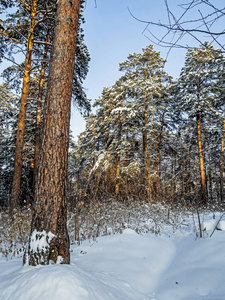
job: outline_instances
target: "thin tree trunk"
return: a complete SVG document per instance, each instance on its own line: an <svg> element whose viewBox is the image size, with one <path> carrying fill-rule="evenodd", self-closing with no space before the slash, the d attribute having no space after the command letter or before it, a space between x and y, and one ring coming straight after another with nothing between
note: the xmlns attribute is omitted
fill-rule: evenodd
<svg viewBox="0 0 225 300"><path fill-rule="evenodd" d="M198 112L196 116L197 128L197 136L198 146L199 156L200 168L201 182L202 196L202 200L204 204L206 201L206 182L204 166L203 150L202 146L201 129L201 119L200 112ZM198 103L200 100L200 94L201 88L200 79L198 80L197 89L197 95ZM200 71L202 71L203 66L203 62L202 65L200 67Z"/></svg>
<svg viewBox="0 0 225 300"><path fill-rule="evenodd" d="M208 179L209 185L208 183L209 189L209 194L210 200L212 203L213 199L213 190L212 177L211 162L212 161L210 156L209 160L208 169Z"/></svg>
<svg viewBox="0 0 225 300"><path fill-rule="evenodd" d="M118 148L116 151L116 178L115 193L117 197L119 194L119 181L120 171L120 167L121 161L120 163L121 155L121 148L120 150L121 144L121 135L122 127L121 116L119 112L118 125L118 134L117 139L119 147Z"/></svg>
<svg viewBox="0 0 225 300"><path fill-rule="evenodd" d="M30 76L31 62L33 47L33 38L34 34L35 24L37 13L37 4L38 0L33 0L31 12L31 19L30 24L27 41L27 46L24 70L22 88L22 93L20 101L20 109L19 113L18 122L16 142L15 157L14 168L14 172L12 186L10 204L10 210L12 214L13 210L19 206L20 196L20 190L22 170L22 160L24 141L25 129L26 111L28 95L29 90Z"/></svg>
<svg viewBox="0 0 225 300"><path fill-rule="evenodd" d="M127 145L126 144L125 155L125 166L128 167L129 163L129 150ZM129 138L128 140L128 130L126 133L126 140L128 143Z"/></svg>
<svg viewBox="0 0 225 300"><path fill-rule="evenodd" d="M223 190L224 188L223 189L224 183L224 175L223 177L224 169L224 149L225 133L225 121L224 119L223 126L223 131L221 143L221 147L220 160L220 198L222 203L224 200Z"/></svg>
<svg viewBox="0 0 225 300"><path fill-rule="evenodd" d="M58 0L53 43L50 64L46 103L41 146L42 150L39 157L39 162L35 188L35 206L32 221L28 247L24 255L24 264L36 266L41 264L45 265L53 262L56 263L66 264L70 263L69 240L67 229L67 210L66 199L68 152L69 130L72 88L76 43L80 4L80 0ZM44 242L45 248L34 247L36 241Z"/></svg>
<svg viewBox="0 0 225 300"><path fill-rule="evenodd" d="M111 168L108 168L106 171L105 179L105 183L106 189L105 187L106 193L106 194L110 193L111 177ZM110 137L109 133L109 129L107 129L107 136L106 151L108 154L110 144L109 143Z"/></svg>
<svg viewBox="0 0 225 300"><path fill-rule="evenodd" d="M199 157L200 167L201 181L202 195L202 199L204 203L206 200L206 186L205 173L204 166L203 151L202 147L201 130L201 120L199 114L197 114L197 133L198 143Z"/></svg>
<svg viewBox="0 0 225 300"><path fill-rule="evenodd" d="M164 121L165 117L166 109L167 105L166 105L162 115L160 131L159 136L159 140L157 150L157 154L155 164L155 172L156 176L154 182L154 195L157 199L158 195L158 190L160 181L160 177L159 173L160 167L161 149L163 134Z"/></svg>
<svg viewBox="0 0 225 300"><path fill-rule="evenodd" d="M152 204L151 182L150 179L149 160L148 155L148 150L147 139L148 141L147 129L146 129L148 121L148 107L147 103L145 103L144 120L144 125L143 142L143 165L145 166L145 170L147 182L148 200L149 202L149 199ZM145 100L147 97L147 93L145 90Z"/></svg>
<svg viewBox="0 0 225 300"><path fill-rule="evenodd" d="M75 241L79 242L78 243L79 246L80 244L80 232L79 217L79 201L78 198L76 202L75 215Z"/></svg>

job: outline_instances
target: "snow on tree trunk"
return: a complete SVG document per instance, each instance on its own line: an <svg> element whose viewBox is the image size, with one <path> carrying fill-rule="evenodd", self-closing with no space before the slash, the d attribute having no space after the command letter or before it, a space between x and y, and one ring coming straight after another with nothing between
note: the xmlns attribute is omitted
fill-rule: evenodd
<svg viewBox="0 0 225 300"><path fill-rule="evenodd" d="M58 263L69 264L70 260L69 246L70 246L66 223L67 223L66 191L67 181L68 146L72 85L74 66L76 42L80 3L80 0L58 0L53 44L50 62L49 78L48 83L46 104L41 145L41 150L35 186L35 204L31 227L31 231L27 249L24 255L24 259L23 263L34 266L42 264Z"/></svg>

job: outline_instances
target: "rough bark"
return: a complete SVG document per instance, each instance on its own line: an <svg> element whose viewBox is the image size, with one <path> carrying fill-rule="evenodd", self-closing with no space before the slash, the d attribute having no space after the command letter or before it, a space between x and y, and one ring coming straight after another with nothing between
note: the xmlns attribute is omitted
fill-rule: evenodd
<svg viewBox="0 0 225 300"><path fill-rule="evenodd" d="M40 150L40 145L41 141L40 136L41 131L40 129L42 114L43 100L44 88L45 80L45 76L47 61L47 57L49 49L49 43L48 45L50 35L48 31L46 38L46 42L43 57L41 69L40 73L39 88L37 103L36 114L36 123L35 142L34 162L34 181L35 183L35 178L37 174L38 159Z"/></svg>
<svg viewBox="0 0 225 300"><path fill-rule="evenodd" d="M14 168L14 172L12 186L10 204L10 210L12 214L13 209L19 207L20 195L20 191L22 168L22 160L24 141L25 130L26 110L29 88L30 78L31 62L33 47L33 38L34 34L35 24L37 13L37 6L38 0L33 0L31 14L31 18L29 30L27 40L27 46L24 71L22 86L22 93L20 101L20 109L19 113L18 122L16 142L15 157Z"/></svg>
<svg viewBox="0 0 225 300"><path fill-rule="evenodd" d="M54 37L51 56L45 113L44 117L42 138L41 145L42 150L39 157L39 162L35 187L35 204L28 246L24 256L24 264L35 265L54 263L59 263L66 264L70 263L69 242L69 238L66 225L67 219L66 194L67 180L68 148L72 85L75 55L76 41L80 4L80 0L59 0L57 6L57 11L55 24ZM45 248L34 247L35 242L40 239L45 241Z"/></svg>

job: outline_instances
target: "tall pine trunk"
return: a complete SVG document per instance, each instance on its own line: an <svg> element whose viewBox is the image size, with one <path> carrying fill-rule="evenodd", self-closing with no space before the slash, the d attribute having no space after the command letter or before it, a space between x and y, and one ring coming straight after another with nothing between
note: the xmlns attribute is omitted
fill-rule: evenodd
<svg viewBox="0 0 225 300"><path fill-rule="evenodd" d="M206 182L204 165L204 161L202 144L201 131L201 115L199 111L196 115L197 131L197 139L198 145L199 159L200 167L201 185L201 190L202 194L201 197L204 204L206 201ZM199 78L197 85L197 95L198 103L200 100L201 84ZM200 71L202 71L203 65L203 63L200 67Z"/></svg>
<svg viewBox="0 0 225 300"><path fill-rule="evenodd" d="M43 129L40 155L35 187L35 204L31 227L31 231L27 249L24 255L24 264L36 266L41 264L58 263L66 264L70 263L70 255L69 250L70 244L67 229L67 213L66 198L67 176L68 152L69 129L72 88L76 43L80 4L80 0L58 0L53 45L51 54L49 75L45 113L43 125ZM36 242L41 240L45 247L41 249Z"/></svg>
<svg viewBox="0 0 225 300"><path fill-rule="evenodd" d="M12 214L13 210L19 206L20 196L20 190L22 170L22 160L24 141L25 129L26 113L26 109L28 97L29 89L30 78L31 62L33 47L33 38L34 34L35 24L37 13L37 6L38 0L33 0L32 4L30 25L27 40L27 45L25 63L23 78L22 87L22 93L20 101L20 110L19 112L18 123L16 141L15 157L13 178L11 194L10 205L10 210Z"/></svg>
<svg viewBox="0 0 225 300"><path fill-rule="evenodd" d="M40 138L41 130L40 125L41 127L42 110L43 104L43 97L44 91L45 77L47 62L47 57L49 49L49 39L50 35L49 32L49 28L46 37L46 41L41 67L39 85L39 89L37 102L36 115L36 124L35 139L35 143L34 162L34 176L33 174L34 180L34 184L35 182L35 178L37 174L38 158L39 156L41 139Z"/></svg>

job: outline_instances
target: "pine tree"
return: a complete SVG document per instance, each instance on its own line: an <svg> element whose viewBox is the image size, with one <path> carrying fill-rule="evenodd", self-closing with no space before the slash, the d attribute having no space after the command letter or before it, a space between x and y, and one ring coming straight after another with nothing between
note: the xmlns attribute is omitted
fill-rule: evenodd
<svg viewBox="0 0 225 300"><path fill-rule="evenodd" d="M16 127L18 111L17 107L18 99L15 95L11 93L11 88L8 83L4 83L0 85L0 205L8 206L9 199L10 197L11 185L13 174L13 160L15 145L15 137L16 139L15 133Z"/></svg>
<svg viewBox="0 0 225 300"><path fill-rule="evenodd" d="M137 53L130 54L125 62L120 63L120 70L126 72L125 75L130 86L131 93L136 100L136 110L142 130L142 162L144 177L146 177L148 198L152 203L153 186L151 178L152 171L150 167L151 161L150 162L149 139L151 134L153 142L158 131L154 130L158 127L158 121L156 116L163 101L160 104L160 99L163 99L165 84L169 82L169 77L163 69L165 60L160 57L160 53L153 50L153 45L150 45L143 50L143 54L135 54Z"/></svg>
<svg viewBox="0 0 225 300"><path fill-rule="evenodd" d="M31 65L31 58L34 42L34 32L36 23L37 9L38 0L33 0L31 7L31 12L30 10L31 17L28 35L27 37L26 54L24 71L22 87L22 93L20 101L20 110L18 120L17 136L16 141L15 160L14 173L12 187L12 192L10 204L10 209L12 214L13 209L19 206L20 194L20 189L22 169L22 156L24 141L25 126L26 114L26 109L29 90L30 75Z"/></svg>
<svg viewBox="0 0 225 300"><path fill-rule="evenodd" d="M213 124L213 119L217 122L221 115L221 106L222 104L220 82L224 72L224 59L220 49L214 50L211 44L205 43L202 47L187 51L185 62L185 65L182 69L181 74L176 84L178 96L177 110L181 113L184 121L186 122L187 130L193 130L193 120L195 120L196 143L198 147L198 151L201 183L201 200L205 203L207 199L205 165L204 156L204 144L208 143L206 136L210 134L207 131L213 130L210 124ZM204 130L204 140L202 136Z"/></svg>
<svg viewBox="0 0 225 300"><path fill-rule="evenodd" d="M3 9L8 9L11 4L15 5L16 12L6 15L6 19L2 22L1 33L3 49L2 57L10 60L15 63L2 72L4 77L16 89L18 93L22 93L21 99L25 102L20 105L21 111L18 124L18 130L17 147L15 163L14 181L11 205L11 210L19 204L22 193L20 186L21 176L23 172L22 166L23 162L26 158L23 156L24 140L26 132L25 123L26 125L26 107L36 105L36 139L34 139L34 145L36 148L34 157L32 156L31 166L33 165L35 175L38 162L39 144L39 140L41 128L41 117L45 96L46 80L48 72L49 54L52 40L54 24L54 19L56 7L56 1L39 1L33 6L37 11L36 23L32 17L32 0L27 2L11 3L1 4ZM74 101L79 108L83 107L83 111L90 110L90 104L83 89L82 84L88 72L88 65L90 58L86 45L84 43L84 37L83 30L81 26L84 21L82 14L83 2L81 0L81 8L79 18L79 29L77 39L76 59L74 69L74 81L72 93ZM25 51L26 46L30 45L35 43L35 47L26 51L30 61L27 65L28 60L20 64L16 63L17 56L14 57L14 52L18 53L21 49ZM35 99L31 94L29 90L30 82L34 77L37 83L37 74L39 74L39 83L35 84L38 95ZM28 74L25 85L27 87L21 91L21 86L23 79L23 73ZM31 36L32 31L30 30L31 22L36 34ZM30 71L25 73L22 71L28 66ZM27 42L26 36L30 37L30 44ZM34 84L32 87L33 96L34 94ZM34 131L29 129L30 133L31 131L34 135ZM31 51L33 56L31 61ZM26 93L22 92L22 91L26 90Z"/></svg>
<svg viewBox="0 0 225 300"><path fill-rule="evenodd" d="M66 0L62 0L58 2L53 45L51 57L46 105L41 146L42 150L40 157L35 187L35 205L30 234L28 248L24 255L24 264L34 265L54 263L64 263L68 264L70 262L69 245L69 237L67 232L66 201L67 173L69 132L70 113L72 90L72 85L76 45L76 41L80 4L79 0L70 1ZM46 247L41 249L32 246L34 242L41 239L45 243Z"/></svg>
<svg viewBox="0 0 225 300"><path fill-rule="evenodd" d="M131 196L148 194L147 199L152 199L153 194L156 199L157 190L159 183L158 179L162 142L164 136L165 116L167 111L168 93L166 87L170 82L170 77L163 71L164 60L160 58L159 53L154 51L152 45L143 50L143 54L131 54L126 62L121 63L121 70L126 71L125 73L112 87L103 89L101 97L95 101L94 106L97 107L96 114L88 120L85 132L80 135L77 151L82 151L82 161L85 161L87 167L90 171L89 182L93 195L93 190L98 190L100 182L105 187L104 191L117 196L128 198L130 194ZM148 175L143 182L143 173L146 174L147 167ZM144 186L147 181L147 188ZM142 152L140 146L142 142ZM93 160L89 159L93 156Z"/></svg>

